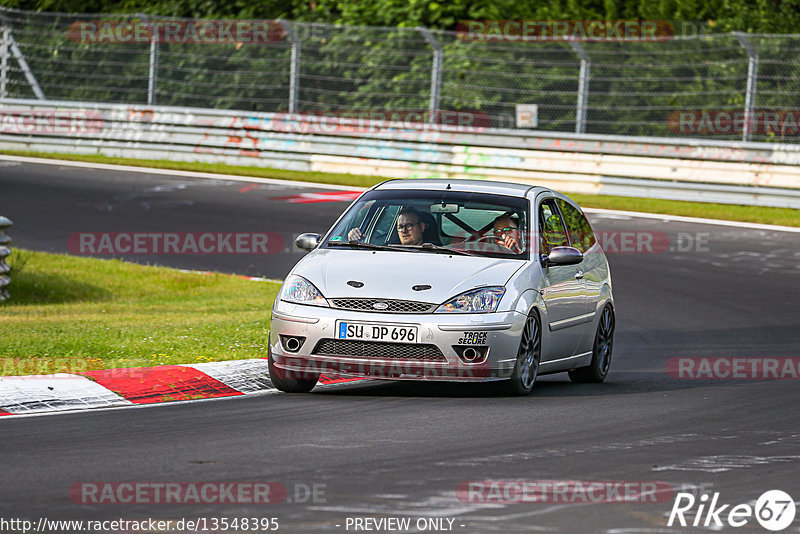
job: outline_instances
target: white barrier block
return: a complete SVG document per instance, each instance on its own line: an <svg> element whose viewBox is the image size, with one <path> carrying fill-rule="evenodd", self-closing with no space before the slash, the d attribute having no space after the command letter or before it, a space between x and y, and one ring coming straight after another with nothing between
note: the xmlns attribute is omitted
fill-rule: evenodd
<svg viewBox="0 0 800 534"><path fill-rule="evenodd" d="M192 364L185 364L185 366L194 368L204 373L234 389L246 394L275 389L269 379L267 359L248 359Z"/></svg>
<svg viewBox="0 0 800 534"><path fill-rule="evenodd" d="M132 403L86 377L63 373L43 375L0 377L0 409L13 414L28 414L91 408L131 405Z"/></svg>

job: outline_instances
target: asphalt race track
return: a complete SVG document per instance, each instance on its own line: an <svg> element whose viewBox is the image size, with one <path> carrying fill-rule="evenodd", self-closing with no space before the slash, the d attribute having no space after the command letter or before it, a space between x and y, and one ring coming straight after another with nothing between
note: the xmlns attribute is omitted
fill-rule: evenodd
<svg viewBox="0 0 800 534"><path fill-rule="evenodd" d="M409 529L372 532L533 532L600 533L705 532L721 528L666 526L677 491L718 497L719 504L750 504L767 490L781 489L800 502L800 380L686 379L666 371L673 358L800 358L800 234L602 214L590 215L596 230L613 245L622 243L621 232L661 236L669 242L659 250L610 253L618 325L611 374L603 385L574 385L563 375L544 376L528 398L506 398L490 386L388 382L350 383L304 395L279 394L47 416L0 419L0 517L70 519L279 518L279 532L355 532L355 519L412 518ZM274 232L287 240L280 253L265 255L212 254L124 256L136 262L282 278L301 253L285 250L296 233L325 230L346 206L347 202L291 202L283 197L331 191L290 185L260 184L0 161L0 212L16 223L9 232L17 247L66 253L70 236L82 232ZM69 488L78 482L279 482L289 491L285 501L265 505L231 504L76 504L70 500ZM667 482L674 490L656 496L656 502L589 502L551 495L550 502L482 502L455 492L464 482L489 480ZM417 530L417 519L446 518L438 529ZM753 517L736 532L766 532ZM799 516L785 532L800 532ZM687 521L694 521L698 505L686 513ZM316 485L316 498L306 491Z"/></svg>

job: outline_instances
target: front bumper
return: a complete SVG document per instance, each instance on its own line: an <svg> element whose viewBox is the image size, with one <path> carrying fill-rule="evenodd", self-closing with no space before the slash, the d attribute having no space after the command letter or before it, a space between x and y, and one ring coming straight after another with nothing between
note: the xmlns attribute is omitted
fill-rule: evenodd
<svg viewBox="0 0 800 534"><path fill-rule="evenodd" d="M507 379L513 372L525 315L513 311L483 314L405 314L364 312L314 306L300 305L278 300L273 307L269 349L274 365L300 378L315 374L326 374L396 380L432 380L469 382ZM412 325L418 327L419 340L412 344L364 341L350 346L364 348L360 343L366 344L367 350L349 350L346 344L331 345L331 340L336 340L336 320L391 325ZM458 355L467 346L485 352L485 357L473 363L467 362ZM297 350L288 350L284 343L287 337L302 338L302 345ZM329 349L336 345L336 354L331 354Z"/></svg>

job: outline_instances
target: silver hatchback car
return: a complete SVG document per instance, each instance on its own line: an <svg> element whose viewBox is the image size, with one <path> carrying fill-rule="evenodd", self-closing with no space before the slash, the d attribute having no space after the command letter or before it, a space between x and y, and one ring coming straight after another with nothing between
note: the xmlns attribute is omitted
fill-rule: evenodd
<svg viewBox="0 0 800 534"><path fill-rule="evenodd" d="M393 380L504 381L509 394L529 394L538 375L565 371L576 382L602 382L610 367L615 325L614 307L609 264L582 210L566 196L546 188L507 183L464 180L388 180L361 194L325 235L303 234L297 240L297 246L310 252L290 271L274 303L268 353L271 381L281 392L310 392L322 374Z"/></svg>

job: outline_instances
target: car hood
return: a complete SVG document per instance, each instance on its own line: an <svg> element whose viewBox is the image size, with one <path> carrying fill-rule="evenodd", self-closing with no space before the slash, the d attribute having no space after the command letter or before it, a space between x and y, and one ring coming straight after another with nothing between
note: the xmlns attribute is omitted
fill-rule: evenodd
<svg viewBox="0 0 800 534"><path fill-rule="evenodd" d="M315 285L326 298L369 297L410 300L441 303L458 294L479 286L504 285L516 271L525 264L519 260L408 252L316 249L295 266L292 273L304 277ZM415 291L411 286L430 285L430 289ZM348 281L360 282L364 285L359 288L348 285Z"/></svg>

